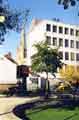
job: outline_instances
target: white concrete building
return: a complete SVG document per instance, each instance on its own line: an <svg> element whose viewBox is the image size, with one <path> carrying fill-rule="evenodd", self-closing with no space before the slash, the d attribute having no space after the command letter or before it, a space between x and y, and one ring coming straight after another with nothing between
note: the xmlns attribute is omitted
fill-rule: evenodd
<svg viewBox="0 0 79 120"><path fill-rule="evenodd" d="M46 40L49 45L54 48L59 48L59 52L62 58L62 60L65 64L75 66L79 66L79 27L78 25L74 25L66 24L63 23L58 20L40 20L34 19L31 24L30 29L28 34L27 45L27 56L28 64L31 65L31 57L35 52L36 51L34 47L33 48L33 44L38 43L40 41L44 41Z"/></svg>
<svg viewBox="0 0 79 120"><path fill-rule="evenodd" d="M0 90L5 90L9 87L11 86L15 86L17 82L16 73L16 64L13 59L8 59L7 57L3 56L1 57L0 58Z"/></svg>

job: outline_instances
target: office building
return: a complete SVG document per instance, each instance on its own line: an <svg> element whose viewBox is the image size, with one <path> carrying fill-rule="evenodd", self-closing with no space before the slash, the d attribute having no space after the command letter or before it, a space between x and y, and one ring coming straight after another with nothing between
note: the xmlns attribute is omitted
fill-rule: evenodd
<svg viewBox="0 0 79 120"><path fill-rule="evenodd" d="M59 52L59 53L61 56L62 62L66 65L73 66L78 69L79 69L79 26L77 25L66 24L61 22L57 19L53 20L39 20L35 19L33 20L32 21L32 22L30 26L30 29L28 34L27 45L27 59L29 63L30 66L31 64L31 57L36 51L36 49L32 46L36 43L41 42L39 41L44 41L46 40L48 44L49 45L53 48L58 48Z"/></svg>

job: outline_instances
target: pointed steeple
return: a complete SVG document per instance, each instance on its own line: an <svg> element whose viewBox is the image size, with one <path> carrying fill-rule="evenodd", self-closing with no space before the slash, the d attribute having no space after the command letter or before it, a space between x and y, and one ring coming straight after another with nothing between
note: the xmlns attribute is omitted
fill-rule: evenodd
<svg viewBox="0 0 79 120"><path fill-rule="evenodd" d="M24 27L21 32L21 37L20 44L21 48L22 46L23 58L26 58L26 32Z"/></svg>
<svg viewBox="0 0 79 120"><path fill-rule="evenodd" d="M19 65L26 64L26 58L27 56L26 51L27 53L26 48L26 36L25 25L24 23L22 30L21 31L20 44L18 48L17 49L17 58L16 58Z"/></svg>
<svg viewBox="0 0 79 120"><path fill-rule="evenodd" d="M20 43L19 47L17 49L17 56L16 54L17 59L17 63L20 65L26 64L24 65L26 65L27 52L26 45L26 28L25 30L27 18L29 14L30 11L28 10L26 10L23 17L23 23L21 32Z"/></svg>

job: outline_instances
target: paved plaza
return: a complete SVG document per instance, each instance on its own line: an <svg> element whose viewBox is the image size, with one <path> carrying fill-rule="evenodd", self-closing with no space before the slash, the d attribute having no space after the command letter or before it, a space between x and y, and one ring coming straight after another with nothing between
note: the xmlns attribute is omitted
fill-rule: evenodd
<svg viewBox="0 0 79 120"><path fill-rule="evenodd" d="M38 97L32 98L27 98L23 97L25 98L21 97L11 97L5 98L7 97L3 97L1 98L0 96L0 120L21 120L19 118L14 115L12 111L14 107L20 104L23 104L29 102L33 100L38 99Z"/></svg>

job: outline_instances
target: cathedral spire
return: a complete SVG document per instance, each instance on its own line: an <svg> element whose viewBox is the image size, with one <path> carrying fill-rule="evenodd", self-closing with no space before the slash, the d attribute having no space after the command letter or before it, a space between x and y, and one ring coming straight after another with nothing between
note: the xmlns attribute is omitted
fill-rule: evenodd
<svg viewBox="0 0 79 120"><path fill-rule="evenodd" d="M26 47L26 35L25 26L25 22L22 27L20 40L20 44L18 48L17 49L17 61L19 65L27 64L26 63L27 52Z"/></svg>
<svg viewBox="0 0 79 120"><path fill-rule="evenodd" d="M25 64L26 65L27 52L26 43L26 28L25 30L26 26L27 18L29 14L30 11L28 10L26 11L25 12L25 13L23 17L23 23L21 32L20 43L19 47L17 49L17 56L16 54L17 59L16 57L18 65L21 65Z"/></svg>

